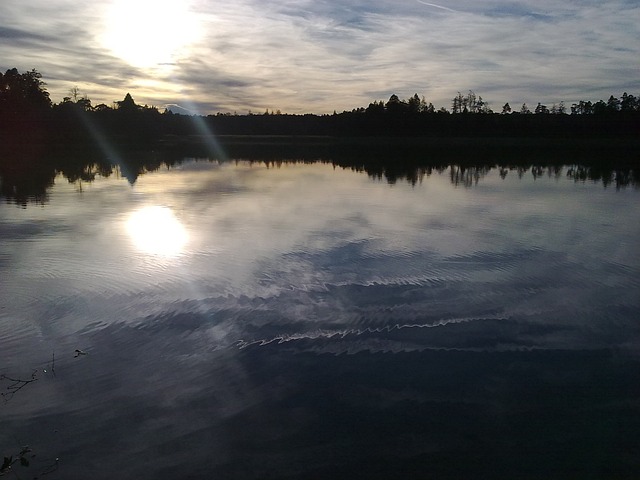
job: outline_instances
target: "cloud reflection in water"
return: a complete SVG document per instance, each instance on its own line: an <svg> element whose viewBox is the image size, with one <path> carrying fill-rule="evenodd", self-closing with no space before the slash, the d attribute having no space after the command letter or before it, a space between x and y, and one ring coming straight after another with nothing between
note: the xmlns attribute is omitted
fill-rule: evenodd
<svg viewBox="0 0 640 480"><path fill-rule="evenodd" d="M123 178L98 179L81 193L58 181L46 206L22 209L0 204L0 374L28 381L34 368L50 370L55 350L56 377L43 372L0 410L0 450L10 453L17 441L31 444L40 458L60 458L65 478L104 478L113 464L122 478L264 478L274 473L283 478L379 478L477 478L558 478L638 466L630 453L637 443L637 363L640 253L637 248L636 190L617 191L568 179L509 175L502 179L494 170L470 188L452 188L449 171L425 176L422 183L392 185L327 165L287 165L277 168L242 163L187 162L179 167L141 175L132 189ZM75 348L90 354L73 358Z"/></svg>

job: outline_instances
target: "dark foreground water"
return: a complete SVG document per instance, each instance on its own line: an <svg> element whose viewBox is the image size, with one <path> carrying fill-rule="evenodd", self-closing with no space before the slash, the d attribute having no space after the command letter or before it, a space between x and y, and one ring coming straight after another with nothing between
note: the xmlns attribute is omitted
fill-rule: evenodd
<svg viewBox="0 0 640 480"><path fill-rule="evenodd" d="M45 204L0 204L0 451L21 478L99 479L194 478L241 479L291 478L548 479L640 479L640 191L566 177L567 168L548 172L487 171L462 174L454 167L393 185L360 173L323 164L286 164L274 169L260 164L193 162L139 176L133 186L117 175L75 185L58 176Z"/></svg>

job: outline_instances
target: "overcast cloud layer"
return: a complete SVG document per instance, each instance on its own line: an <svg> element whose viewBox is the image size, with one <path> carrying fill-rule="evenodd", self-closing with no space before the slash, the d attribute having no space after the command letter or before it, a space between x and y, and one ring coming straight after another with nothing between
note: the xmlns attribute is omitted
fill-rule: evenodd
<svg viewBox="0 0 640 480"><path fill-rule="evenodd" d="M36 69L42 73L54 102L59 102L75 85L95 103L110 104L130 92L137 102L160 106L174 103L199 113L263 111L267 109L293 113L328 113L367 105L374 100L386 100L394 92L403 99L417 93L438 107L449 107L457 91L475 90L497 111L506 101L512 105L597 100L625 92L640 94L640 4L636 0L588 1L533 0L505 1L444 0L433 2L418 0L355 0L343 3L336 0L196 0L181 2L138 0L98 0L87 6L71 0L1 0L0 13L0 68Z"/></svg>

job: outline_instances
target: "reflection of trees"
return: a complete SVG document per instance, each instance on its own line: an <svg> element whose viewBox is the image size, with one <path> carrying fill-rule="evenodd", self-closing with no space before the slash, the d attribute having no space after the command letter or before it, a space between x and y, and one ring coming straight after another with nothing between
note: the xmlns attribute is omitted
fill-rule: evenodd
<svg viewBox="0 0 640 480"><path fill-rule="evenodd" d="M228 158L263 163L275 168L285 163L321 162L363 173L388 183L405 182L415 185L434 173L447 172L453 186L474 187L494 168L503 180L509 175L557 178L567 177L577 181L595 181L621 188L631 185L638 186L637 162L633 149L625 150L623 146L614 152L590 148L532 149L523 153L522 146L517 144L494 147L472 143L443 143L429 144L380 141L359 140L352 143L319 138L297 139L243 139L222 137L219 143L224 151L224 157L217 151L213 151L203 142L151 149L134 146L119 149L117 154L108 155L100 149L80 146L47 150L34 146L24 146L7 150L0 147L0 196L19 205L47 202L47 192L59 174L82 189L82 184L115 174L125 178L132 184L144 173L181 163L185 158L204 158L221 161Z"/></svg>
<svg viewBox="0 0 640 480"><path fill-rule="evenodd" d="M479 180L487 174L493 167L487 166L471 166L467 167L458 165L451 165L450 172L451 183L456 186L462 185L466 187L470 187L477 184Z"/></svg>
<svg viewBox="0 0 640 480"><path fill-rule="evenodd" d="M61 148L55 145L49 150L37 146L21 145L3 149L0 144L0 196L18 205L25 206L30 203L45 204L48 200L48 191L54 184L56 177L60 174L71 183L75 184L80 191L84 183L91 183L98 177L108 177L115 173L134 184L138 176L147 172L156 170L164 165L169 166L182 162L184 155L160 150L156 151L132 148L119 151L117 155L109 157L102 151L84 146L74 146L70 148Z"/></svg>
<svg viewBox="0 0 640 480"><path fill-rule="evenodd" d="M113 166L105 164L89 163L85 165L75 165L67 167L62 167L59 171L70 183L93 182L98 176L105 177L109 177L113 172Z"/></svg>
<svg viewBox="0 0 640 480"><path fill-rule="evenodd" d="M637 171L630 169L618 168L614 169L597 166L573 165L568 167L566 176L573 179L577 182L592 181L598 181L602 182L604 186L614 185L617 189L631 185L638 187L640 184L638 177Z"/></svg>
<svg viewBox="0 0 640 480"><path fill-rule="evenodd" d="M57 170L45 160L45 154L40 148L26 147L6 153L0 153L0 195L20 205L25 206L29 203L46 203L48 189L53 186Z"/></svg>

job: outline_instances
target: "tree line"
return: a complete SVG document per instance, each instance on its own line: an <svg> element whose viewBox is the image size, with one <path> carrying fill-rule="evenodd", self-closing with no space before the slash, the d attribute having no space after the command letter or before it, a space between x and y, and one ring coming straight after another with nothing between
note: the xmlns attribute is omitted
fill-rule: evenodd
<svg viewBox="0 0 640 480"><path fill-rule="evenodd" d="M93 105L91 99L74 87L60 103L52 103L40 74L34 70L22 73L13 68L0 76L0 196L24 205L32 201L46 202L46 193L59 173L81 188L83 182L91 182L96 175L109 176L116 168L132 183L145 171L177 163L186 157L222 160L244 159L275 164L285 159L314 162L324 161L363 172L391 183L403 179L415 184L425 172L457 166L455 178L464 184L478 172L498 166L502 169L523 171L569 164L576 165L571 171L576 179L600 179L606 185L638 185L637 167L640 156L640 111L637 98L627 94L601 102L577 102L568 113L562 104L510 111L507 103L498 114L476 93L458 94L452 100L452 109L436 108L416 94L404 101L394 94L386 101L374 101L367 106L329 115L250 114L244 115L220 114L205 116L187 116L136 103L130 94L110 105ZM201 140L211 133L216 135L216 142ZM513 137L505 141L493 142L496 137Z"/></svg>
<svg viewBox="0 0 640 480"><path fill-rule="evenodd" d="M458 93L451 101L451 111L443 107L437 110L431 102L427 103L424 97L420 98L417 93L405 100L400 100L396 94L392 95L387 102L381 101L372 102L363 112L368 113L379 113L383 112L392 113L417 114L415 113L431 114L435 113L446 114L492 114L496 113L483 98L470 89L467 94ZM602 99L595 102L581 100L571 105L570 110L570 115L610 114L636 112L640 112L640 98L624 92L620 98L611 95L606 102ZM507 101L501 108L500 114L525 114L554 114L563 115L569 113L563 100L550 106L538 102L532 111L524 102L519 109L514 110Z"/></svg>
<svg viewBox="0 0 640 480"><path fill-rule="evenodd" d="M116 139L123 141L141 141L210 133L221 135L315 135L342 136L509 136L633 137L637 136L640 117L640 98L625 92L619 97L611 95L607 101L580 101L567 108L563 102L549 106L539 103L532 110L525 104L513 110L507 102L496 113L480 95L470 90L465 94L458 92L452 99L450 109L435 106L416 94L404 100L394 94L386 101L373 101L368 106L330 115L269 113L240 115L227 113L196 117L178 114L152 106L137 104L129 93L111 105L95 104L75 86L60 103L52 103L41 74L35 70L21 73L14 68L0 74L0 138L54 139L59 142L98 142Z"/></svg>

